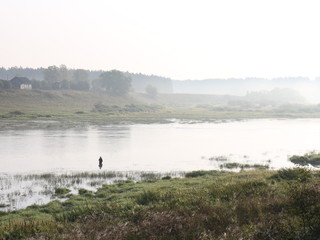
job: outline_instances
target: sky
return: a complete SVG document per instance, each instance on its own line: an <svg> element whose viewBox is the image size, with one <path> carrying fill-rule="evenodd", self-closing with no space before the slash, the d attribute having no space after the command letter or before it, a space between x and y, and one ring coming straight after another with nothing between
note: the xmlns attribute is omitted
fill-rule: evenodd
<svg viewBox="0 0 320 240"><path fill-rule="evenodd" d="M182 0L66 0L0 0L0 66L8 68L13 66L32 67L45 67L64 64L69 68L79 68L95 70L107 70L116 69L135 73L154 74L178 80L193 79L263 77L267 78L297 76L320 77L320 1L302 0Z"/></svg>

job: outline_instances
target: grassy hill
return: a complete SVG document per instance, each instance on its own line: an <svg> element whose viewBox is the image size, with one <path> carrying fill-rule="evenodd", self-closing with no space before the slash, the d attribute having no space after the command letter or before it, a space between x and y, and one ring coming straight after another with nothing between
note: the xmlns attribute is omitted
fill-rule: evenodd
<svg viewBox="0 0 320 240"><path fill-rule="evenodd" d="M105 118L112 119L140 121L144 119L152 121L161 121L167 118L177 118L198 119L200 115L203 118L215 117L212 111L207 111L197 108L198 104L213 105L219 105L227 103L227 98L221 96L194 94L159 94L156 98L152 98L142 93L131 93L122 97L116 97L110 96L104 93L75 91L68 90L62 91L56 91L34 90L29 91L23 90L4 90L0 92L0 118L5 119L35 119L39 118L46 119L98 119Z"/></svg>
<svg viewBox="0 0 320 240"><path fill-rule="evenodd" d="M67 112L80 110L83 111L91 111L94 105L98 103L109 105L121 105L135 103L140 102L136 100L131 96L121 97L115 97L109 96L103 93L99 93L75 91L65 90L67 91L56 91L34 90L30 91L22 90L9 90L5 91L0 91L0 112L10 111L14 109L26 112L46 111L51 112Z"/></svg>
<svg viewBox="0 0 320 240"><path fill-rule="evenodd" d="M269 104L259 104L245 101L243 97L222 95L190 94L158 94L157 98L152 98L145 94L141 93L131 93L126 96L120 97L109 96L104 93L75 91L69 90L62 91L28 90L2 90L0 93L0 119L54 119L75 120L114 122L128 121L133 122L162 122L173 118L191 120L214 121L218 119L234 119L282 117L320 117L320 105L285 105L273 106Z"/></svg>
<svg viewBox="0 0 320 240"><path fill-rule="evenodd" d="M140 93L131 93L123 97L115 97L99 92L86 92L67 90L62 90L56 91L52 90L48 91L44 90L0 90L0 112L8 111L15 107L25 111L37 109L45 109L49 108L55 110L70 110L70 108L80 108L85 111L90 111L96 103L101 103L107 105L143 104L158 104L172 106L193 106L199 104L221 104L226 103L230 100L236 100L238 97L201 94L160 94L155 98L148 97L146 94Z"/></svg>

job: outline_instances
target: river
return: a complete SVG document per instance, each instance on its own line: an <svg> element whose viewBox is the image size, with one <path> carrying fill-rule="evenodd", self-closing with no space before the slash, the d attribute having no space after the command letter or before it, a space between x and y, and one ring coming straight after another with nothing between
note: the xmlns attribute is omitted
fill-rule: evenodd
<svg viewBox="0 0 320 240"><path fill-rule="evenodd" d="M154 171L159 172L219 169L221 159L232 162L269 165L271 169L276 169L293 166L288 160L288 156L307 153L312 151L320 152L320 119L257 119L241 121L229 121L217 123L186 123L178 122L163 124L89 125L78 127L65 128L51 127L38 129L25 127L21 128L12 126L0 130L0 173L11 173L81 171L99 171L98 164L98 157L103 157L103 165L101 170L112 171Z"/></svg>

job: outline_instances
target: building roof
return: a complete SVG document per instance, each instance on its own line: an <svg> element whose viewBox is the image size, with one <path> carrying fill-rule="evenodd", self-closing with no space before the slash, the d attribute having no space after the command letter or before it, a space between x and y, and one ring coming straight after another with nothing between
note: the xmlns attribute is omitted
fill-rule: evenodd
<svg viewBox="0 0 320 240"><path fill-rule="evenodd" d="M15 77L9 81L14 85L29 84L31 84L31 82L28 78L24 77Z"/></svg>

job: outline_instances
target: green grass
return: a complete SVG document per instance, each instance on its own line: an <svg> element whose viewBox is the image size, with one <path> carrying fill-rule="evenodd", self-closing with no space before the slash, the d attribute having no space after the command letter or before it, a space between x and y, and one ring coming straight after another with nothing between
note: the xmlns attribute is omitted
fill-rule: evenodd
<svg viewBox="0 0 320 240"><path fill-rule="evenodd" d="M88 191L84 189L79 190L79 195L69 195L66 201L53 201L48 204L40 206L34 205L22 210L0 214L0 239L231 239L318 239L320 228L320 183L319 172L314 172L304 169L283 169L279 171L256 170L239 172L199 171L186 174L187 178L176 178L145 180L140 182L124 181L109 185L104 185L95 192Z"/></svg>
<svg viewBox="0 0 320 240"><path fill-rule="evenodd" d="M121 123L125 122L144 123L167 122L171 119L177 119L189 121L193 120L198 121L214 121L226 119L270 118L277 118L316 117L320 117L320 111L318 106L298 106L282 107L258 106L250 105L246 106L230 104L230 100L236 97L195 94L161 94L155 99L151 99L144 94L136 93L132 93L123 97L117 97L109 96L104 93L74 91L68 90L62 91L28 90L30 91L18 90L0 90L0 120L57 120L88 121L98 123Z"/></svg>

